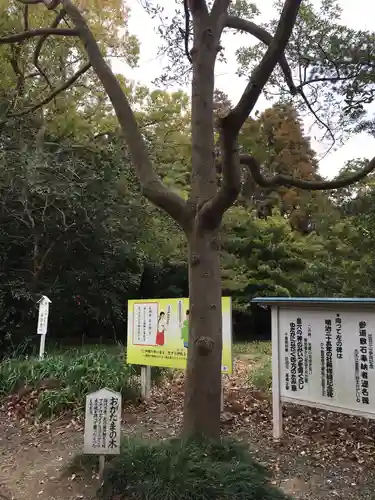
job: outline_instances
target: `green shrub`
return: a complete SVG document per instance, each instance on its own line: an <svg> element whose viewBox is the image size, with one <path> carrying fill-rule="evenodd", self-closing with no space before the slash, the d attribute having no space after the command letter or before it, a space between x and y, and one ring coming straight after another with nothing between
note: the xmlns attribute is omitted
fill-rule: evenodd
<svg viewBox="0 0 375 500"><path fill-rule="evenodd" d="M139 391L134 378L135 368L125 363L123 355L119 355L104 349L97 349L90 351L71 350L63 354L51 355L40 361L34 358L21 360L9 359L0 363L0 397L11 394L23 387L38 390L38 402L37 413L44 417L48 417L67 411L79 412L83 410L86 395L101 388L106 387L116 391L121 392L124 400L133 400L138 397ZM46 388L42 387L46 381Z"/></svg>
<svg viewBox="0 0 375 500"><path fill-rule="evenodd" d="M260 391L267 392L271 390L272 382L272 362L271 358L264 358L261 363L252 370L249 374L249 384L255 387Z"/></svg>
<svg viewBox="0 0 375 500"><path fill-rule="evenodd" d="M232 442L219 443L203 440L184 440L175 439L156 443L127 441L123 443L121 454L112 460L105 470L103 483L98 493L100 500L284 500L288 497L268 483L268 475L264 468L255 461L246 449Z"/></svg>

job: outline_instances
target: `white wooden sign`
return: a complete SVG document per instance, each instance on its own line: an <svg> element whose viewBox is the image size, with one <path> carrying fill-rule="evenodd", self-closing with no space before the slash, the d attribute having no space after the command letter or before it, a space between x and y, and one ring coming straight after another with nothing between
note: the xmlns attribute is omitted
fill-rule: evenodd
<svg viewBox="0 0 375 500"><path fill-rule="evenodd" d="M40 335L40 340L39 359L44 359L46 337L47 333L48 323L49 309L49 305L51 301L47 296L43 295L41 299L38 301L39 305L39 309L37 329L37 334Z"/></svg>
<svg viewBox="0 0 375 500"><path fill-rule="evenodd" d="M271 304L272 316L272 354L274 438L280 438L282 433L282 418L281 401L315 407L375 419L375 378L374 355L375 323L375 299L263 299L259 298L253 301Z"/></svg>
<svg viewBox="0 0 375 500"><path fill-rule="evenodd" d="M39 301L39 312L38 317L37 334L40 335L46 335L47 331L48 321L49 309L50 299L47 297L43 295L41 299Z"/></svg>
<svg viewBox="0 0 375 500"><path fill-rule="evenodd" d="M84 454L109 455L120 454L121 424L121 394L105 388L86 396L85 424L84 435Z"/></svg>

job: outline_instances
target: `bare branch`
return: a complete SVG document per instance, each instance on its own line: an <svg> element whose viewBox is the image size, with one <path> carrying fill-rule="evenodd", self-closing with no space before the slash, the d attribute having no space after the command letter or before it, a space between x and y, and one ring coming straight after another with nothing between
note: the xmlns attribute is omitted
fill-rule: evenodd
<svg viewBox="0 0 375 500"><path fill-rule="evenodd" d="M304 92L303 88L302 87L297 90L297 92L302 98L305 103L308 110L312 113L316 120L320 125L326 129L331 138L332 142L332 143L329 149L326 153L327 154L333 147L336 141L335 137L331 129L328 124L323 121L317 114L314 110L311 103L309 101Z"/></svg>
<svg viewBox="0 0 375 500"><path fill-rule="evenodd" d="M25 5L34 5L43 3L49 10L54 10L56 7L60 2L60 0L17 0L21 3Z"/></svg>
<svg viewBox="0 0 375 500"><path fill-rule="evenodd" d="M27 39L35 37L47 35L68 36L77 36L79 35L78 31L74 29L64 28L37 28L39 29L29 30L14 34L3 37L0 38L0 45L5 44L21 42Z"/></svg>
<svg viewBox="0 0 375 500"><path fill-rule="evenodd" d="M17 117L23 116L27 114L35 111L46 105L52 101L56 96L66 90L74 84L83 74L87 72L91 65L90 63L87 63L79 70L69 79L60 86L58 87L46 97L46 98L30 107L18 112L12 114L7 116L7 119Z"/></svg>
<svg viewBox="0 0 375 500"><path fill-rule="evenodd" d="M331 181L308 181L291 177L286 175L278 174L270 178L268 178L263 175L259 164L255 158L249 155L240 155L240 163L247 166L254 180L259 186L267 188L272 187L283 186L288 187L292 186L300 189L316 191L317 190L330 190L342 188L353 184L361 180L375 170L375 156L359 173L345 177L340 177Z"/></svg>
<svg viewBox="0 0 375 500"><path fill-rule="evenodd" d="M25 5L23 14L24 24L24 30L27 31L29 30L29 17L28 19L29 13L29 6L27 5Z"/></svg>
<svg viewBox="0 0 375 500"><path fill-rule="evenodd" d="M12 107L19 94L24 95L25 76L23 72L20 67L19 61L20 57L20 45L12 45L10 48L10 52L9 61L17 80L15 91L15 97L10 105L9 109Z"/></svg>
<svg viewBox="0 0 375 500"><path fill-rule="evenodd" d="M250 21L242 19L238 17L234 16L228 16L225 22L225 27L245 32L252 35L266 45L269 47L273 39L272 35L268 33L265 29ZM284 75L287 84L292 95L296 95L297 91L296 87L293 81L292 73L290 68L285 57L284 53L282 53L279 60L279 63Z"/></svg>
<svg viewBox="0 0 375 500"><path fill-rule="evenodd" d="M45 42L49 35L45 34L39 39L34 51L33 61L34 65L40 74L46 81L48 86L52 89L52 86L47 75L46 74L39 64L39 59L40 53ZM65 15L67 13L62 9L57 15L50 27L52 29L56 29L59 24Z"/></svg>
<svg viewBox="0 0 375 500"><path fill-rule="evenodd" d="M233 109L224 120L227 127L232 128L234 134L237 135L239 131L253 109L263 89L285 50L295 24L300 6L301 0L285 0L285 2L276 31L275 35L264 56L259 64L252 74L249 82L237 105Z"/></svg>
<svg viewBox="0 0 375 500"><path fill-rule="evenodd" d="M39 3L43 3L43 0L19 0L20 3L27 5L34 5Z"/></svg>
<svg viewBox="0 0 375 500"><path fill-rule="evenodd" d="M184 4L185 24L185 30L183 34L184 38L185 52L187 58L190 63L192 64L192 60L189 49L189 45L190 25L190 15L188 5L188 0L184 0Z"/></svg>
<svg viewBox="0 0 375 500"><path fill-rule="evenodd" d="M92 66L103 86L112 104L126 140L144 195L153 203L160 208L164 209L183 229L188 230L190 225L190 214L186 201L162 183L154 170L135 117L127 98L119 82L101 54L99 47L93 35L79 9L69 0L63 0L63 6L78 30Z"/></svg>

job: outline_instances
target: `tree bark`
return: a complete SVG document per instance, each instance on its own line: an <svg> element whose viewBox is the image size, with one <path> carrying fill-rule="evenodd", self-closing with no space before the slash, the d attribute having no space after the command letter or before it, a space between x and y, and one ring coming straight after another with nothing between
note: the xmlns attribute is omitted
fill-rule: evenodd
<svg viewBox="0 0 375 500"><path fill-rule="evenodd" d="M214 198L217 192L216 170L214 160L214 126L213 119L214 69L219 37L203 3L197 0L191 6L193 18L194 42L191 54L193 65L192 94L192 189L189 204L193 209L193 220L191 229L186 231L189 251L189 296L190 300L189 323L189 341L186 377L184 419L184 435L202 435L220 438L221 365L222 349L221 281L218 237L220 218L213 223L204 216L204 206Z"/></svg>
<svg viewBox="0 0 375 500"><path fill-rule="evenodd" d="M196 231L188 236L189 258L189 292L190 296L189 325L189 341L185 391L184 430L184 435L203 435L219 439L220 431L221 373L222 351L222 322L220 262L217 230L213 231Z"/></svg>

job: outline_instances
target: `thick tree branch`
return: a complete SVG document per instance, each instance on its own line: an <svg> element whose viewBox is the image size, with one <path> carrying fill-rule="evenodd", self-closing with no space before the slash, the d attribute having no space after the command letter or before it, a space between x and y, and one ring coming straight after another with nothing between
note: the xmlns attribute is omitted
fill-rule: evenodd
<svg viewBox="0 0 375 500"><path fill-rule="evenodd" d="M329 190L342 188L353 184L361 180L375 170L375 157L358 173L344 177L340 177L331 181L308 181L294 178L290 176L279 174L272 177L268 178L263 175L259 164L255 158L249 155L240 155L240 163L247 166L254 180L259 186L267 188L280 186L291 187L291 186L305 190Z"/></svg>
<svg viewBox="0 0 375 500"><path fill-rule="evenodd" d="M262 91L273 71L283 55L296 21L301 1L302 0L285 0L285 2L276 31L275 35L264 56L259 64L252 73L250 80L245 90L238 103L224 120L225 126L230 127L236 136L253 109Z"/></svg>
<svg viewBox="0 0 375 500"><path fill-rule="evenodd" d="M46 105L52 101L56 96L66 90L74 84L83 74L87 72L91 65L90 63L87 63L70 78L60 86L58 87L45 98L41 101L33 105L18 112L8 115L7 119L16 117L20 117L35 111Z"/></svg>
<svg viewBox="0 0 375 500"><path fill-rule="evenodd" d="M267 82L276 64L280 61L286 78L293 94L296 92L291 73L284 56L284 51L289 39L296 20L300 0L286 0L274 38L254 24L229 15L224 21L223 26L232 27L252 34L268 45L268 50L260 63L253 73L244 93L236 107L220 119L219 125L221 138L221 160L223 180L222 185L214 197L204 204L200 211L200 215L205 224L214 227L218 227L225 212L236 200L240 192L241 186L241 172L237 144L237 137L240 129L252 110L264 86ZM217 5L223 5L224 1L218 0Z"/></svg>
<svg viewBox="0 0 375 500"><path fill-rule="evenodd" d="M128 146L132 160L144 194L150 201L167 212L183 229L188 230L190 223L190 213L185 200L162 183L154 170L135 117L127 98L119 82L101 54L99 47L93 35L79 9L69 0L63 0L63 7L79 31L79 35L85 47L90 62L111 101Z"/></svg>
<svg viewBox="0 0 375 500"><path fill-rule="evenodd" d="M220 225L223 215L233 204L237 199L241 189L241 174L239 157L237 145L231 134L226 134L225 130L220 130L221 169L223 178L221 186L217 193L212 199L205 203L201 209L200 216L206 227L216 228Z"/></svg>
<svg viewBox="0 0 375 500"><path fill-rule="evenodd" d="M242 19L238 17L234 16L227 16L225 23L225 27L245 32L253 36L269 47L273 39L273 37L265 29L250 21ZM284 75L287 84L292 95L296 95L297 91L296 87L293 81L292 73L290 68L285 57L284 53L282 53L279 60L279 63Z"/></svg>
<svg viewBox="0 0 375 500"><path fill-rule="evenodd" d="M208 9L207 5L206 0L187 0L187 3L189 8L193 15L200 13L204 13L202 14L208 15Z"/></svg>
<svg viewBox="0 0 375 500"><path fill-rule="evenodd" d="M190 53L189 47L190 29L190 14L188 4L188 0L184 0L184 4L185 24L184 38L185 52L186 56L189 62L192 64L192 59Z"/></svg>
<svg viewBox="0 0 375 500"><path fill-rule="evenodd" d="M224 14L226 14L229 6L231 2L231 0L215 0L211 11L211 16L214 22L218 19Z"/></svg>
<svg viewBox="0 0 375 500"><path fill-rule="evenodd" d="M3 44L17 43L35 37L48 35L69 36L77 36L79 35L78 31L74 29L64 28L37 28L39 29L29 30L14 34L3 37L0 37L0 45Z"/></svg>

